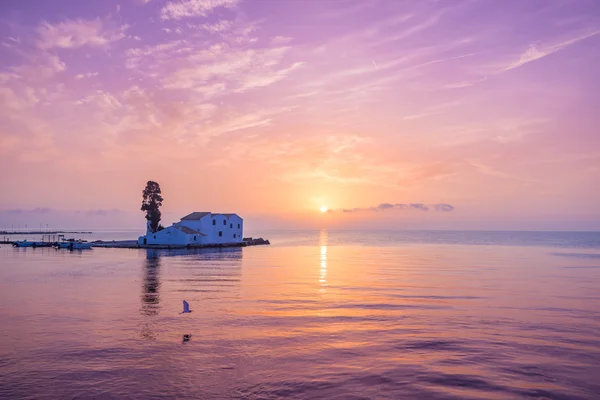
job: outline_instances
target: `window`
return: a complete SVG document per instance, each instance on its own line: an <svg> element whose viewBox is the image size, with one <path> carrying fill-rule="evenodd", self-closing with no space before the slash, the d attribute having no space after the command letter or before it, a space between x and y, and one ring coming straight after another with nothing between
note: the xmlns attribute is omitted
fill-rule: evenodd
<svg viewBox="0 0 600 400"><path fill-rule="evenodd" d="M223 220L223 225L226 225L226 220Z"/></svg>
<svg viewBox="0 0 600 400"><path fill-rule="evenodd" d="M154 235L154 239L156 239L156 235Z"/></svg>
<svg viewBox="0 0 600 400"><path fill-rule="evenodd" d="M237 224L238 229L240 229L240 224Z"/></svg>
<svg viewBox="0 0 600 400"><path fill-rule="evenodd" d="M236 234L233 234L233 238L236 238Z"/></svg>
<svg viewBox="0 0 600 400"><path fill-rule="evenodd" d="M230 224L230 228L234 227L233 226L233 224Z"/></svg>
<svg viewBox="0 0 600 400"><path fill-rule="evenodd" d="M213 222L213 225L216 225L216 220L211 221Z"/></svg>
<svg viewBox="0 0 600 400"><path fill-rule="evenodd" d="M193 240L196 241L196 236L195 237L194 235Z"/></svg>
<svg viewBox="0 0 600 400"><path fill-rule="evenodd" d="M219 237L223 236L222 235L222 231L219 231Z"/></svg>

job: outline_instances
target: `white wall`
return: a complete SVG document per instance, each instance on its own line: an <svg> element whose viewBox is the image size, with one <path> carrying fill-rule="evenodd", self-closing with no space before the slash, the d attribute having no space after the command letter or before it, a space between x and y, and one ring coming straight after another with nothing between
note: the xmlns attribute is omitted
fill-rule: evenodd
<svg viewBox="0 0 600 400"><path fill-rule="evenodd" d="M175 245L188 245L188 240L187 235L182 232L178 229L171 226L164 229L160 231L154 233L150 233L145 236L146 240L146 244ZM140 244L143 244L143 236Z"/></svg>
<svg viewBox="0 0 600 400"><path fill-rule="evenodd" d="M207 222L209 223L207 228L203 227L203 232L207 234L211 243L234 243L241 242L243 237L243 229L242 220L239 216L235 215L228 217L221 214L213 214ZM221 236L219 236L219 232L221 232Z"/></svg>
<svg viewBox="0 0 600 400"><path fill-rule="evenodd" d="M209 214L198 220L183 220L177 223L177 225L183 225L201 232L205 234L204 243L211 244L236 243L243 241L243 219L236 215L226 216L222 214ZM219 232L221 232L221 236L219 236Z"/></svg>
<svg viewBox="0 0 600 400"><path fill-rule="evenodd" d="M237 215L228 216L221 214L208 214L198 220L182 220L163 230L155 233L146 235L147 240L147 244L175 245L200 244L218 244L237 243L242 242L243 236L243 219ZM185 234L174 226L185 226L203 233L207 236L199 235ZM138 243L143 244L143 237L139 238ZM196 241L193 240L193 236L196 236ZM221 236L218 235L221 231Z"/></svg>

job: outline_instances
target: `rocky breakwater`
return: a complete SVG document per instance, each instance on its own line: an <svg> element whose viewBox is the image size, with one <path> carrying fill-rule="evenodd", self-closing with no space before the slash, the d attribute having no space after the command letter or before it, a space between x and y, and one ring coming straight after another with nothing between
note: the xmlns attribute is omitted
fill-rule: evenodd
<svg viewBox="0 0 600 400"><path fill-rule="evenodd" d="M259 245L269 245L270 243L268 239L266 240L262 238L258 238L246 237L248 238L243 238L243 244L244 242L246 246Z"/></svg>

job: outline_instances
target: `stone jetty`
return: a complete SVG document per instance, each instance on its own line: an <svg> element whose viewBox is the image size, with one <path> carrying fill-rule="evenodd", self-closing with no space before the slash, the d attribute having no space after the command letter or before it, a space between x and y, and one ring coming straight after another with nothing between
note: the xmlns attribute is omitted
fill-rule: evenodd
<svg viewBox="0 0 600 400"><path fill-rule="evenodd" d="M139 248L162 249L182 249L209 248L242 247L264 245L270 245L269 239L247 237L249 238L244 238L242 242L236 243L193 245L190 244L186 245L146 245L138 244L137 240L107 241L96 241L92 242L92 247L115 248L126 248L130 249Z"/></svg>

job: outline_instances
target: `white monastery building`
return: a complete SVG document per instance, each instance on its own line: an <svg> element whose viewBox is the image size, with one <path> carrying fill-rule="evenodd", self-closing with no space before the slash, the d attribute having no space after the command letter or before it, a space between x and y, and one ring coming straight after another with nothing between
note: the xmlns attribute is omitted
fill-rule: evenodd
<svg viewBox="0 0 600 400"><path fill-rule="evenodd" d="M149 220L147 227L146 235L138 237L138 245L163 245L186 246L241 243L243 236L243 219L236 214L216 214L209 212L193 212L172 225L161 230L153 233L149 230Z"/></svg>

